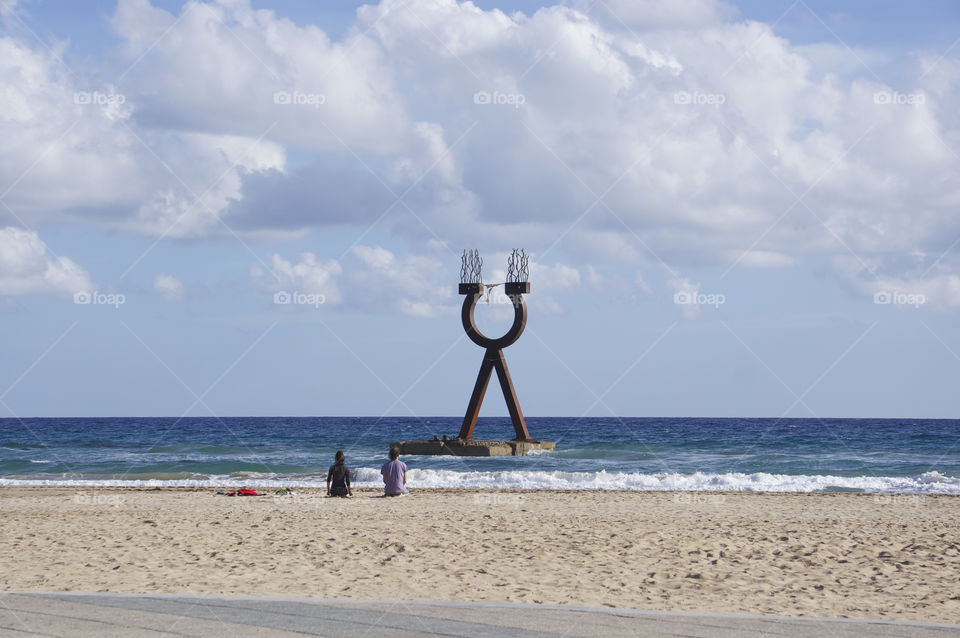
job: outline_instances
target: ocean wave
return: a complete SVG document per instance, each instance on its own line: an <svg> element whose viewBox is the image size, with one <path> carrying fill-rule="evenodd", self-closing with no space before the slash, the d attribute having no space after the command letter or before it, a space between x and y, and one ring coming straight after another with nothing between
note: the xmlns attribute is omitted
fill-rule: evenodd
<svg viewBox="0 0 960 638"><path fill-rule="evenodd" d="M408 488L475 488L498 489L664 491L797 492L848 491L859 492L916 494L960 494L960 478L947 476L935 471L911 477L875 476L853 476L722 473L653 473L529 471L460 472L448 470L412 469L408 472ZM104 487L214 487L227 486L316 488L325 486L325 475L285 475L258 473L244 476L232 475L202 475L174 480L156 477L118 479L106 478L67 478L48 476L41 478L0 478L0 486L50 485ZM361 467L354 472L352 479L354 487L382 487L382 481L378 469Z"/></svg>

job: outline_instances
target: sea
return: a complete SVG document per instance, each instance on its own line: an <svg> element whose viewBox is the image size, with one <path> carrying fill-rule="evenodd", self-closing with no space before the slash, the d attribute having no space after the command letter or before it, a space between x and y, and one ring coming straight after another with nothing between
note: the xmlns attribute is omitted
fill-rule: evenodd
<svg viewBox="0 0 960 638"><path fill-rule="evenodd" d="M584 418L542 417L526 419L533 437L557 442L557 450L518 457L406 456L409 488L446 488L812 492L863 492L901 494L960 494L960 419ZM381 487L379 468L386 460L390 442L458 434L461 417L320 417L190 418L0 418L0 485L256 487L322 487L336 450L344 450L355 487ZM474 436L479 439L511 439L514 433L508 418L480 418Z"/></svg>

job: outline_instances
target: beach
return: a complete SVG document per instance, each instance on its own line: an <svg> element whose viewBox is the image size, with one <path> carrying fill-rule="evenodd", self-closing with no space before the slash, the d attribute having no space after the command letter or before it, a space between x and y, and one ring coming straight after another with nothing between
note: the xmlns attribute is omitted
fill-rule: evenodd
<svg viewBox="0 0 960 638"><path fill-rule="evenodd" d="M410 497L383 499L375 489L356 489L354 499L327 499L321 490L300 489L290 496L230 497L215 495L216 489L60 487L0 487L0 586L7 591L85 591L235 594L337 598L512 602L622 607L660 610L916 620L955 623L960 619L960 544L956 532L960 519L960 496L946 495L827 493L794 494L678 492L466 490L415 490Z"/></svg>

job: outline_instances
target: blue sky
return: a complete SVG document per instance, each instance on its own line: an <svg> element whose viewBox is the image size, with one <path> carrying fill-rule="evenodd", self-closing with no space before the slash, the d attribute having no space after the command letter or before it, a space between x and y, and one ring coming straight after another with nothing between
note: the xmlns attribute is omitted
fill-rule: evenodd
<svg viewBox="0 0 960 638"><path fill-rule="evenodd" d="M960 79L959 8L954 2L578 2L562 4L385 0L381 3L104 1L84 3L0 0L0 304L5 348L0 363L0 416L249 415L460 415L464 409L483 353L462 335L456 291L461 249L480 248L487 282L502 281L508 250L523 245L533 258L527 332L506 352L522 406L530 416L955 417L958 413L960 273L960 119L956 105ZM492 334L509 324L504 303L479 307L481 324ZM500 395L490 391L482 415L506 414ZM277 305L280 291L324 303Z"/></svg>

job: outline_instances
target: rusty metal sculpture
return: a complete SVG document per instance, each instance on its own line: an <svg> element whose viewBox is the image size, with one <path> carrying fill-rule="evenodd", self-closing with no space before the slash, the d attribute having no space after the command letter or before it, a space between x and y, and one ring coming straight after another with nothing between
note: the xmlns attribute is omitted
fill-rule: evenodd
<svg viewBox="0 0 960 638"><path fill-rule="evenodd" d="M458 438L465 441L471 440L478 416L491 375L496 370L499 381L516 434L515 441L533 441L527 428L502 350L515 342L523 332L526 324L527 310L523 295L530 292L529 273L529 259L524 250L514 249L508 260L507 276L504 288L514 307L514 322L504 335L496 339L485 336L477 327L474 317L475 306L486 288L488 294L495 285L484 284L482 278L482 261L477 250L463 252L459 293L465 295L461 315L462 323L468 337L475 343L486 350L475 385Z"/></svg>
<svg viewBox="0 0 960 638"><path fill-rule="evenodd" d="M523 250L515 249L509 257L506 280L501 284L484 284L482 274L483 262L477 250L465 251L462 256L460 294L465 295L461 315L462 323L468 337L486 350L459 435L454 440L445 434L441 440L436 434L431 440L394 441L391 445L398 448L401 454L427 455L482 456L523 456L533 451L556 449L555 443L531 438L524 419L502 350L517 341L526 326L527 311L523 296L530 292L529 275L529 258ZM496 370L516 434L515 438L509 441L473 440L473 434L481 405L494 369ZM474 318L476 304L486 291L488 302L491 289L504 285L506 295L512 302L514 309L514 322L505 334L498 338L487 337L477 327Z"/></svg>

